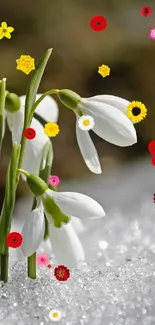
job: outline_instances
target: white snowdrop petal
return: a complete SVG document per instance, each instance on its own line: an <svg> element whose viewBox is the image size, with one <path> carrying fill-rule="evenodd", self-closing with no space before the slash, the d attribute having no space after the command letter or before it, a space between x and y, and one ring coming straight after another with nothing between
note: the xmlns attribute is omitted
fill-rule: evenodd
<svg viewBox="0 0 155 325"><path fill-rule="evenodd" d="M105 216L105 213L101 205L93 199L84 194L72 192L55 192L51 190L48 190L45 192L49 194L47 195L51 195L55 202L60 208L63 212L70 216L72 216L76 217L80 219L89 218L100 218Z"/></svg>
<svg viewBox="0 0 155 325"><path fill-rule="evenodd" d="M35 111L35 113L45 120L47 122L54 121L52 122L57 122L58 120L59 113L59 109L57 104L55 100L50 96L46 96L43 100L37 107ZM25 100L26 96L24 95L25 96L20 96L21 105L24 106L25 104ZM37 94L36 96L36 100L38 100L40 98L42 94Z"/></svg>
<svg viewBox="0 0 155 325"><path fill-rule="evenodd" d="M97 174L101 174L102 172L97 151L94 145L88 132L88 131L83 132L78 126L77 124L78 122L78 118L77 116L76 127L76 135L78 144L83 158L85 162L88 167L92 172Z"/></svg>
<svg viewBox="0 0 155 325"><path fill-rule="evenodd" d="M109 142L116 145L124 147L133 145L137 142L137 138L135 129L131 121L123 113L114 107L104 103L93 101L88 102L85 98L84 101L80 104L79 108L81 109L84 114L90 114L94 117L95 121L95 125L93 129L94 132L100 137L108 142Z"/></svg>
<svg viewBox="0 0 155 325"><path fill-rule="evenodd" d="M52 224L49 224L49 232L52 245L53 251L56 257L57 263L66 265L70 268L72 268L77 267L78 263L82 261L85 261L85 255L84 250L79 238L70 222L66 225L62 225L62 227L58 229L59 228L55 228Z"/></svg>
<svg viewBox="0 0 155 325"><path fill-rule="evenodd" d="M88 102L93 101L100 102L104 104L104 103L114 107L121 111L125 114L126 114L127 108L130 103L131 102L123 98L111 95L98 95L93 97L87 98Z"/></svg>
<svg viewBox="0 0 155 325"><path fill-rule="evenodd" d="M22 246L21 244L21 249L25 257L26 256L27 257L32 255L32 254L36 252L42 241L44 236L45 228L44 215L42 205L32 211L26 219L25 223L21 232L23 239Z"/></svg>

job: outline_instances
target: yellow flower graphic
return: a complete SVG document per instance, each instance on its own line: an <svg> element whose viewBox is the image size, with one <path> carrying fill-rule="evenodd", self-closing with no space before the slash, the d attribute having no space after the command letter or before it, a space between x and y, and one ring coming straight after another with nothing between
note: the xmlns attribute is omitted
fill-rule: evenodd
<svg viewBox="0 0 155 325"><path fill-rule="evenodd" d="M12 27L8 27L6 22L2 22L1 24L0 31L0 39L4 38L5 37L9 39L11 39L11 35L10 32L11 34L14 30L14 28Z"/></svg>
<svg viewBox="0 0 155 325"><path fill-rule="evenodd" d="M133 123L137 123L143 120L147 115L147 109L144 104L138 101L133 101L128 105L126 113L128 117Z"/></svg>
<svg viewBox="0 0 155 325"><path fill-rule="evenodd" d="M55 137L60 131L59 126L58 127L57 123L53 122L47 122L49 123L45 124L44 131L47 136L51 137Z"/></svg>
<svg viewBox="0 0 155 325"><path fill-rule="evenodd" d="M23 71L24 73L28 75L31 71L35 69L35 62L34 58L30 57L32 56L26 55L21 55L19 59L16 60L17 65L16 69L19 70Z"/></svg>
<svg viewBox="0 0 155 325"><path fill-rule="evenodd" d="M106 65L101 65L103 66L99 66L98 69L98 73L101 74L102 77L105 77L110 75L110 68Z"/></svg>

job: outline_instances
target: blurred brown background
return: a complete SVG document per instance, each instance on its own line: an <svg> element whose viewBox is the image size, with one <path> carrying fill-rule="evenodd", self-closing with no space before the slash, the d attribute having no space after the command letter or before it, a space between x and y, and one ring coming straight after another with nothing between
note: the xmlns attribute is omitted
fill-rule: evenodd
<svg viewBox="0 0 155 325"><path fill-rule="evenodd" d="M69 88L85 97L101 94L112 94L131 100L142 101L148 109L148 117L136 126L138 137L138 143L132 147L120 148L109 144L92 133L92 138L98 150L104 173L110 172L113 168L117 168L123 164L127 164L130 160L142 158L147 155L147 146L150 141L155 138L155 96L155 42L149 38L149 30L155 27L155 1L131 0L42 0L28 1L12 0L1 2L0 20L8 22L8 26L13 26L15 30L10 41L4 38L0 42L0 79L7 77L7 89L20 95L25 94L29 77L16 69L16 60L22 54L28 54L38 60L48 48L53 47L53 51L41 84L40 93L53 88ZM76 142L75 129L75 117L73 113L59 103L60 111L59 123L61 132L53 141L55 158L52 173L58 175L61 179L88 176L92 174L86 167ZM3 199L6 169L11 149L11 143L9 131L7 130L3 147L3 155L1 161L0 195ZM106 29L101 32L95 32L90 27L90 19L96 15L103 15L108 21ZM109 65L111 72L110 77L102 78L98 73L98 66L104 64ZM140 8L145 5L150 5L153 11L152 15L146 18L140 15ZM23 195L26 186L21 185L17 195Z"/></svg>

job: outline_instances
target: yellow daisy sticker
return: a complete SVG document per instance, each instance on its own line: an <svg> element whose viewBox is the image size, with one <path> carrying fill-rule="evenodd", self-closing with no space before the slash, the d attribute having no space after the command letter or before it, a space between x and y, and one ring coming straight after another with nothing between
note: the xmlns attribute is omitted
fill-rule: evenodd
<svg viewBox="0 0 155 325"><path fill-rule="evenodd" d="M49 123L45 124L44 131L47 136L51 137L55 137L60 131L59 126L58 127L57 123L53 122L47 122Z"/></svg>
<svg viewBox="0 0 155 325"><path fill-rule="evenodd" d="M32 56L26 55L21 55L19 59L16 60L17 65L16 69L21 71L28 75L31 71L35 69L35 62L34 58L30 57Z"/></svg>
<svg viewBox="0 0 155 325"><path fill-rule="evenodd" d="M110 68L106 65L101 65L103 66L99 66L98 69L98 73L101 74L102 77L105 77L110 75Z"/></svg>
<svg viewBox="0 0 155 325"><path fill-rule="evenodd" d="M8 27L6 22L2 22L1 24L0 31L0 39L4 38L5 37L9 39L11 39L11 34L14 30L14 28L12 27Z"/></svg>
<svg viewBox="0 0 155 325"><path fill-rule="evenodd" d="M128 117L133 123L137 123L141 121L146 117L147 113L147 109L144 104L138 101L133 101L128 105L126 113Z"/></svg>

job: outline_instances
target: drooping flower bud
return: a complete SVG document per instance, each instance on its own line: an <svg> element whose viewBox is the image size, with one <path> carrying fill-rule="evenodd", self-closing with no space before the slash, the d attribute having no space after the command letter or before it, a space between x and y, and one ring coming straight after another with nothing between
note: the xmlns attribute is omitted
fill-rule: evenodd
<svg viewBox="0 0 155 325"><path fill-rule="evenodd" d="M9 112L13 113L17 112L20 108L20 100L18 96L16 94L7 92L6 97L5 105L5 109Z"/></svg>
<svg viewBox="0 0 155 325"><path fill-rule="evenodd" d="M59 90L58 95L58 97L63 104L67 107L74 110L75 109L76 109L81 100L81 97L76 93L71 90L67 89L61 89L63 90Z"/></svg>
<svg viewBox="0 0 155 325"><path fill-rule="evenodd" d="M22 169L18 169L18 171L19 171L25 175L26 176L26 180L29 187L31 191L34 195L36 197L40 196L45 193L45 192L48 188L48 186L40 177L33 174L29 174L29 173Z"/></svg>

